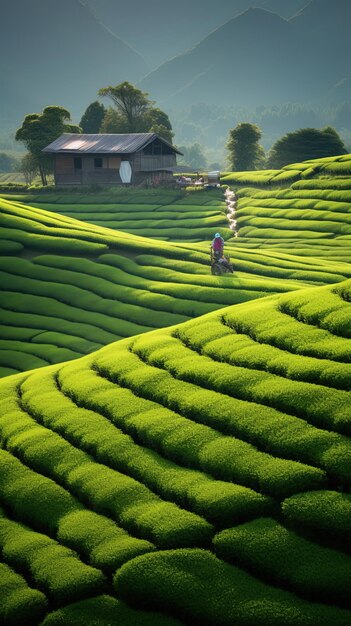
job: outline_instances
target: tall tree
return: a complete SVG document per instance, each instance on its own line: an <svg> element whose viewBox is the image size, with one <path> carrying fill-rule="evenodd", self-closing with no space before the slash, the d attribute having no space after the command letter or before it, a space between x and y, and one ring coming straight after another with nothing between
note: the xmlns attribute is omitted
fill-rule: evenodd
<svg viewBox="0 0 351 626"><path fill-rule="evenodd" d="M334 128L327 127L323 129L307 128L288 133L278 140L273 146L269 154L268 163L270 167L278 169L286 165L312 159L346 154L347 150L343 142Z"/></svg>
<svg viewBox="0 0 351 626"><path fill-rule="evenodd" d="M64 108L57 106L47 106L41 114L31 114L26 116L21 127L16 131L15 139L24 143L30 153L36 160L42 181L43 186L47 184L47 175L52 169L52 157L42 152L42 149L59 137L62 133L80 133L81 130L79 126L68 123L70 120L70 113Z"/></svg>
<svg viewBox="0 0 351 626"><path fill-rule="evenodd" d="M100 131L106 110L103 104L102 104L97 101L95 101L89 105L83 115L79 124L81 128L83 133L99 133Z"/></svg>
<svg viewBox="0 0 351 626"><path fill-rule="evenodd" d="M262 135L261 131L257 125L249 123L241 123L229 131L229 138L227 144L228 157L227 157L229 168L233 171L241 171L254 170L263 167L265 158L263 147L258 143Z"/></svg>
<svg viewBox="0 0 351 626"><path fill-rule="evenodd" d="M101 96L107 96L112 100L117 110L127 122L128 132L131 133L143 132L138 129L143 125L143 116L151 107L153 103L147 98L148 94L133 86L128 82L126 81L114 87L110 86L100 89L98 93Z"/></svg>
<svg viewBox="0 0 351 626"><path fill-rule="evenodd" d="M110 97L114 104L114 108L109 108L106 112L101 127L101 132L114 133L139 133L154 132L156 133L171 143L174 135L168 115L160 109L153 106L154 103L148 98L148 94L135 87L128 82L124 82L114 87L107 87L99 90L99 95Z"/></svg>

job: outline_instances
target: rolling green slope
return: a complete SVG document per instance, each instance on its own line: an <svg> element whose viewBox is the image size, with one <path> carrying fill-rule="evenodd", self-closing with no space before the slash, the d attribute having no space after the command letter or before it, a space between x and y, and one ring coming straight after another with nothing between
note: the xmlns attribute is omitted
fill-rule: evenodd
<svg viewBox="0 0 351 626"><path fill-rule="evenodd" d="M305 626L312 624L347 626L351 619L350 491L351 433L350 396L351 371L350 279L333 285L309 287L222 309L174 326L121 340L82 358L6 378L0 381L0 486L1 618L20 625L24 609L30 623L46 626L83 623L166 624ZM20 599L17 604L7 594L8 587Z"/></svg>
<svg viewBox="0 0 351 626"><path fill-rule="evenodd" d="M211 240L215 231L220 230L225 239L232 237L225 214L226 208L222 191L218 190L207 191L197 190L190 193L183 190L151 189L153 190L118 189L112 194L72 194L62 193L45 195L41 194L14 195L16 200L35 207L77 219L88 223L158 240L185 241L198 241Z"/></svg>
<svg viewBox="0 0 351 626"><path fill-rule="evenodd" d="M0 374L5 375L75 358L93 351L117 339L182 322L222 307L308 286L339 282L351 276L351 265L314 259L310 260L281 254L233 247L235 274L218 277L210 275L208 244L171 244L95 226L61 215L2 199L0 237L2 241L0 261L1 318L0 337Z"/></svg>
<svg viewBox="0 0 351 626"><path fill-rule="evenodd" d="M351 154L289 165L280 170L232 173L224 176L223 181L233 186L237 194L235 218L237 222L238 244L247 247L278 249L282 252L292 253L305 256L326 257L330 259L350 261L351 237Z"/></svg>

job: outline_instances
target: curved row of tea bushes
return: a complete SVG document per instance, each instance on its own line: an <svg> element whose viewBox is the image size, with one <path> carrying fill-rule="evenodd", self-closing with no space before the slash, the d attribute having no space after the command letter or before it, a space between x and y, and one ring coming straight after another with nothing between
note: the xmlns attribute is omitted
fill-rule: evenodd
<svg viewBox="0 0 351 626"><path fill-rule="evenodd" d="M109 573L134 556L154 549L153 544L130 535L106 517L88 509L83 506L63 488L50 479L30 469L21 463L15 456L4 451L0 451L0 461L5 480L13 480L14 486L1 484L0 502L10 511L11 515L37 532L48 534L59 541L63 545L75 550L81 558L93 566ZM21 494L16 493L17 488L21 488ZM18 422L15 427L19 427Z"/></svg>
<svg viewBox="0 0 351 626"><path fill-rule="evenodd" d="M349 492L350 436L336 432L336 420L341 414L351 368L345 360L306 357L279 346L280 316L299 325L299 346L312 330L321 333L345 353L350 340L280 312L280 303L303 306L316 294L321 305L313 305L313 316L322 321L329 306L329 324L349 303L349 280L336 285L270 297L255 304L247 303L174 326L120 341L81 359L5 379L0 382L0 506L5 507L5 525L15 536L20 526L27 537L44 533L49 544L74 551L74 557L85 567L95 568L107 588L87 588L88 601L70 588L75 604L57 594L57 606L38 574L34 584L51 600L46 625L87 621L88 606L94 619L100 606L103 620L120 619L121 623L151 617L150 610L189 624L291 624L347 624L350 620L350 606L346 591L350 573L350 500ZM258 351L252 362L242 351L240 364L235 363L235 350L230 350L231 341L241 337ZM11 566L19 558L25 579L28 574L26 551L3 552ZM284 353L282 371L272 374L264 364L274 365L275 352ZM249 323L250 335L237 334L234 326ZM303 380L314 375L313 361L320 361L316 371L318 383ZM298 398L306 387L310 400L299 405ZM311 421L328 422L328 428L315 427ZM324 592L332 569L335 582ZM287 363L293 354L293 377ZM337 372L338 386L333 385L333 372ZM329 385L323 383L323 365ZM263 344L254 334L270 340ZM293 409L303 412L304 417L293 414ZM99 595L105 591L117 598Z"/></svg>
<svg viewBox="0 0 351 626"><path fill-rule="evenodd" d="M351 318L350 314L351 288L351 280L343 283L338 290L337 286L331 290L323 291L323 299L321 304L321 295L319 290L311 294L307 302L303 294L291 294L288 300L281 299L279 310L288 315L306 324L314 326L326 330L332 334L346 338L351 338Z"/></svg>
<svg viewBox="0 0 351 626"><path fill-rule="evenodd" d="M43 593L36 589L31 588L27 583L24 578L4 563L0 561L0 617L1 623L11 626L21 626L25 623L29 625L34 625L39 623L45 615L48 609L47 599Z"/></svg>
<svg viewBox="0 0 351 626"><path fill-rule="evenodd" d="M274 457L267 453L256 449L253 445L236 438L237 432L235 423L239 416L241 421L252 418L251 407L239 401L229 401L221 394L199 388L194 384L178 381L165 371L142 363L128 348L120 344L120 359L113 359L102 351L93 363L101 375L131 389L135 393L177 412L176 416L180 415L196 426L200 434L204 425L220 431L222 436L207 444L201 454L202 463L207 463L211 473L224 480L231 480L260 491L274 497L287 496L289 491L295 492L315 488L319 484L324 485L324 473L319 469L297 462ZM264 407L259 407L259 411L264 411ZM226 438L226 433L234 436Z"/></svg>
<svg viewBox="0 0 351 626"><path fill-rule="evenodd" d="M77 204L77 198L68 195L65 203L63 196L58 196L56 203L50 195L45 203L45 197L33 202L32 206L78 219L92 224L142 236L175 241L200 241L204 239L212 239L213 235L212 231L221 230L223 235L228 239L231 235L225 215L225 204L221 191L198 191L184 194L175 192L158 198L159 204L155 203L153 193L149 198L153 204L147 203L148 189L129 196L125 196L125 202L119 204L108 202L101 204L101 198L93 206L90 200L88 204L81 203ZM23 197L23 201L31 203L31 199ZM135 197L139 197L139 203L135 203Z"/></svg>
<svg viewBox="0 0 351 626"><path fill-rule="evenodd" d="M46 617L41 626L77 626L77 624L97 624L100 626L109 626L113 625L124 626L182 626L184 623L177 619L167 615L153 611L144 611L132 608L123 602L105 594L68 605L51 613Z"/></svg>
<svg viewBox="0 0 351 626"><path fill-rule="evenodd" d="M193 247L167 244L155 254L150 240L134 238L129 234L123 243L121 234L95 228L63 217L55 218L39 209L33 209L34 213L25 207L15 206L18 221L46 224L42 242L48 241L48 251L52 240L51 232L54 224L62 226L64 220L66 234L72 232L65 225L74 225L74 232L97 241L104 239L113 248L124 246L120 251L129 254L134 249L134 259L116 253L103 255L95 260L84 258L85 252L80 250L81 258L60 255L46 254L32 258L33 248L26 249L24 258L0 256L1 287L2 291L0 339L1 343L0 372L5 375L84 355L110 342L157 327L172 325L228 305L255 299L267 294L296 290L311 282L319 284L342 281L349 273L348 265L334 263L330 266L317 260L306 262L300 258L281 257L277 254L235 251L235 274L221 277L210 276L208 246ZM14 203L7 203L9 217ZM26 231L30 240L34 232Z"/></svg>
<svg viewBox="0 0 351 626"><path fill-rule="evenodd" d="M205 626L241 624L258 624L264 626L276 626L283 624L287 626L307 626L311 624L348 626L351 615L349 611L315 602L310 603L287 591L266 584L235 566L223 562L205 550L187 549L175 551L165 551L139 557L124 565L115 576L115 585L119 596L133 606L170 611L188 623L200 623Z"/></svg>
<svg viewBox="0 0 351 626"><path fill-rule="evenodd" d="M158 497L142 483L128 476L97 462L78 448L44 427L39 428L36 421L18 413L9 432L2 430L2 436L8 450L17 455L36 471L43 473L53 479L62 483L67 490L100 514L106 515L130 532L135 533L142 538L156 542L162 547L172 547L180 545L203 545L211 535L212 527L200 517L184 510ZM6 428L6 414L1 424ZM21 436L25 426L26 437Z"/></svg>
<svg viewBox="0 0 351 626"><path fill-rule="evenodd" d="M0 546L3 560L15 569L24 570L38 588L43 591L48 599L56 605L75 601L87 596L96 595L104 591L106 580L101 571L83 563L73 551L61 545L56 541L45 535L31 530L23 525L0 516Z"/></svg>
<svg viewBox="0 0 351 626"><path fill-rule="evenodd" d="M351 529L350 525L351 505L351 494L338 491L324 490L326 491L314 491L304 494L298 494L287 499L283 503L282 507L283 513L287 521L293 524L298 530L309 533L314 538L319 537L325 541L330 542L335 542L338 546L350 551Z"/></svg>
<svg viewBox="0 0 351 626"><path fill-rule="evenodd" d="M272 504L270 499L244 487L221 481L217 481L199 471L194 471L187 468L182 469L176 464L134 442L131 436L123 433L116 425L123 425L121 419L114 425L102 415L94 411L78 407L71 399L62 394L60 383L77 376L77 367L71 375L65 368L56 379L51 375L40 372L32 375L22 386L22 406L41 423L56 432L81 449L93 455L95 459L142 482L158 495L198 514L203 516L211 522L222 523L231 519L247 519L270 510ZM101 400L105 396L109 398L111 405L114 398L118 399L113 385L97 379L94 373L89 377L89 371L84 371L81 376L90 386L89 398L94 398L94 389ZM40 396L32 392L37 382L44 390Z"/></svg>
<svg viewBox="0 0 351 626"><path fill-rule="evenodd" d="M245 415L245 404L241 402L232 403L226 396L241 400L258 403L284 412L284 423L289 424L288 415L296 415L312 423L316 421L328 428L347 428L347 419L349 404L349 395L345 392L307 383L287 380L283 377L232 365L218 363L214 371L212 359L196 354L189 348L182 346L176 338L160 337L158 341L148 336L137 340L132 345L133 352L138 355L143 362L169 372L174 379L196 384L199 387L223 394L225 396L221 401L221 408L225 411L227 406L233 405L233 411L238 415ZM279 416L274 412L265 411L260 407L261 414L268 419L271 412L272 418L279 422ZM257 412L257 406L251 405L252 411Z"/></svg>
<svg viewBox="0 0 351 626"><path fill-rule="evenodd" d="M224 530L214 537L214 547L217 556L236 565L241 565L265 581L283 586L300 595L316 601L322 596L325 602L344 605L351 608L350 588L351 582L351 557L334 549L327 548L308 540L288 529L272 518L259 518L248 523Z"/></svg>

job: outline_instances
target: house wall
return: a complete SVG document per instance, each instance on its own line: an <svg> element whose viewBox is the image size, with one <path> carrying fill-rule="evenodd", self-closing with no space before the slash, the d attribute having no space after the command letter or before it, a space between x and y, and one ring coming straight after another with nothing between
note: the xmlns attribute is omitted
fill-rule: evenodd
<svg viewBox="0 0 351 626"><path fill-rule="evenodd" d="M147 155L142 151L134 154L134 168L136 172L143 171L147 171L156 170L161 168L165 168L172 167L176 166L176 154L162 155Z"/></svg>
<svg viewBox="0 0 351 626"><path fill-rule="evenodd" d="M73 154L71 155L56 155L55 170L55 185L64 185L66 184L73 185L106 184L112 185L122 183L119 173L119 169L121 161L120 157L116 155ZM81 169L74 168L74 158L81 158ZM102 159L102 167L95 167L94 160L97 158Z"/></svg>
<svg viewBox="0 0 351 626"><path fill-rule="evenodd" d="M123 184L119 174L119 168L122 160L127 160L131 163L132 171L132 184L139 184L144 181L151 182L150 184L155 184L159 181L172 179L172 175L165 172L153 171L163 168L172 167L176 165L176 154L154 155L148 155L142 151L129 155L110 155L88 154L57 154L55 160L55 185L75 185L106 184L110 185L119 184ZM94 160L97 158L102 159L102 167L95 167ZM81 159L81 168L75 168L75 158Z"/></svg>

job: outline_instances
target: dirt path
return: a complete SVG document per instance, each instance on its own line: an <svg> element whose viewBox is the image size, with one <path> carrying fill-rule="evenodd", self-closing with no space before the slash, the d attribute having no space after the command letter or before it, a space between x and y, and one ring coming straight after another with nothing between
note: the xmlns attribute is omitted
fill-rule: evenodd
<svg viewBox="0 0 351 626"><path fill-rule="evenodd" d="M228 186L225 192L224 191L226 206L227 204L227 216L229 223L229 227L233 232L234 236L236 237L238 236L237 229L237 222L235 218L236 212L236 199L235 192L231 190Z"/></svg>

